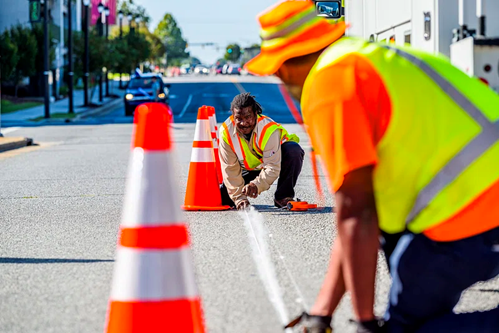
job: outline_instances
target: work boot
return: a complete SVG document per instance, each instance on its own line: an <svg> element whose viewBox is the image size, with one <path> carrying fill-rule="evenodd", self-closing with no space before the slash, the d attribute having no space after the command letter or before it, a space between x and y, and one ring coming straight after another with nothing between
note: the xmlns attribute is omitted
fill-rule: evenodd
<svg viewBox="0 0 499 333"><path fill-rule="evenodd" d="M279 200L274 200L276 208L286 208L289 201L294 201L294 199L290 197L286 197L286 198Z"/></svg>
<svg viewBox="0 0 499 333"><path fill-rule="evenodd" d="M285 329L294 327L298 324L302 324L301 325L303 329L303 333L332 333L332 329L331 324L332 316L320 316L310 315L304 311L300 316L296 318L283 328Z"/></svg>

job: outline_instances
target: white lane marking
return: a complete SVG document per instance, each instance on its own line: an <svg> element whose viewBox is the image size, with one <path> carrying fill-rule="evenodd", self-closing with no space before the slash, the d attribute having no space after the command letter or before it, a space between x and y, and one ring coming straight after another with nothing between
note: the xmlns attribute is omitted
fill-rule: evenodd
<svg viewBox="0 0 499 333"><path fill-rule="evenodd" d="M183 110L182 111L179 115L178 118L182 118L185 113L190 105L190 104L192 100L193 96L194 95L190 94L186 103L184 106Z"/></svg>
<svg viewBox="0 0 499 333"><path fill-rule="evenodd" d="M273 305L280 318L281 323L285 325L289 322L289 318L287 310L284 303L283 296L276 274L274 265L270 256L267 239L268 233L263 223L263 216L252 207L249 211L239 212L240 217L244 218L244 224L247 231L254 261L263 284L267 292L268 298ZM288 329L284 332L292 332L292 329Z"/></svg>
<svg viewBox="0 0 499 333"><path fill-rule="evenodd" d="M7 134L15 131L20 129L22 127L12 127L8 128L0 129L0 133L5 134Z"/></svg>

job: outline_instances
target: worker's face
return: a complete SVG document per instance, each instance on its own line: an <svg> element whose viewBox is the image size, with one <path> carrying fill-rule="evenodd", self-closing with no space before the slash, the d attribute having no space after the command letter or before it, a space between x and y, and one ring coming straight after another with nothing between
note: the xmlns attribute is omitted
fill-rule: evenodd
<svg viewBox="0 0 499 333"><path fill-rule="evenodd" d="M314 65L320 55L322 51L296 58L289 59L285 63L284 62L275 74L277 76L281 79L289 92L297 101L301 101L302 92L305 81L310 71Z"/></svg>
<svg viewBox="0 0 499 333"><path fill-rule="evenodd" d="M251 106L240 109L233 109L233 116L236 127L242 134L247 135L251 133L256 125L257 117Z"/></svg>

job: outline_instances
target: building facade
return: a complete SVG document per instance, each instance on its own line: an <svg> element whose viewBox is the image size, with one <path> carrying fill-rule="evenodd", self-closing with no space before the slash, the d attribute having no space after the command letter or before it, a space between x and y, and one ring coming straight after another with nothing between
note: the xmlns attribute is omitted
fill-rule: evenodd
<svg viewBox="0 0 499 333"><path fill-rule="evenodd" d="M51 87L51 96L58 98L60 95L60 89L64 75L64 69L68 62L67 55L67 47L66 42L67 38L68 18L68 0L48 0L49 9L50 27L52 34L53 42L56 44L55 49L55 59L51 66L51 73L49 80ZM29 14L29 0L0 0L0 33L17 24L21 24L30 27ZM82 0L73 0L72 21L73 31L80 31L82 26Z"/></svg>
<svg viewBox="0 0 499 333"><path fill-rule="evenodd" d="M458 6L459 0L345 0L346 19L351 25L347 35L359 36L376 41L384 41L399 44L409 43L418 48L431 52L439 52L450 57L450 46L453 41L453 29L459 28L459 17ZM490 37L499 37L499 0L483 0L486 18L486 34ZM476 0L464 0L464 20L469 29L477 29L478 21L476 14Z"/></svg>

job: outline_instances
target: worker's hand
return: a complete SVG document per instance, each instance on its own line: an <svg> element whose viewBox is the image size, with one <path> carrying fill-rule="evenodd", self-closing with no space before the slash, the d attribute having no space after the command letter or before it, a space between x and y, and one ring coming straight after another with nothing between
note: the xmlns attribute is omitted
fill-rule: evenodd
<svg viewBox="0 0 499 333"><path fill-rule="evenodd" d="M358 322L357 325L357 333L383 333L387 332L387 328L384 321L379 319L375 319L370 321L364 322Z"/></svg>
<svg viewBox="0 0 499 333"><path fill-rule="evenodd" d="M250 204L248 200L245 199L243 200L242 201L238 203L237 208L239 210L243 210L250 207Z"/></svg>
<svg viewBox="0 0 499 333"><path fill-rule="evenodd" d="M248 185L244 186L243 190L242 191L243 194L251 198L257 198L258 196L258 188L255 184L250 182Z"/></svg>

